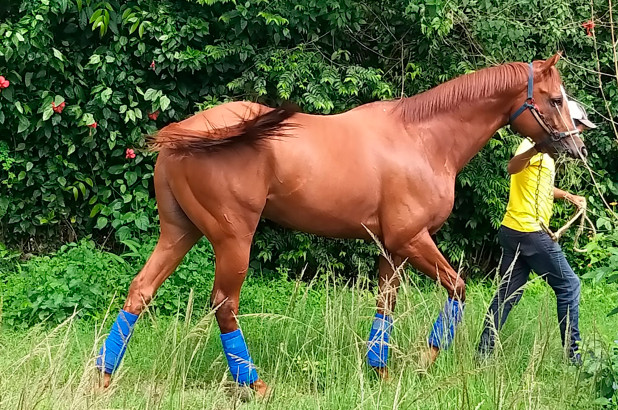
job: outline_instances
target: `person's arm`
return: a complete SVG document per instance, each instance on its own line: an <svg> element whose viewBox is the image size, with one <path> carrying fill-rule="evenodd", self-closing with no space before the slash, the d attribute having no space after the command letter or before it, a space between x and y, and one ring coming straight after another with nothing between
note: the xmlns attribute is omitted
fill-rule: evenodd
<svg viewBox="0 0 618 410"><path fill-rule="evenodd" d="M533 147L528 150L520 154L514 156L509 162L507 166L507 172L512 175L520 172L525 169L528 165L531 158L539 152Z"/></svg>
<svg viewBox="0 0 618 410"><path fill-rule="evenodd" d="M558 188L554 187L554 198L557 199L564 199L572 203L578 207L579 208L580 208L585 205L586 201L584 197L572 194L568 192L562 190Z"/></svg>

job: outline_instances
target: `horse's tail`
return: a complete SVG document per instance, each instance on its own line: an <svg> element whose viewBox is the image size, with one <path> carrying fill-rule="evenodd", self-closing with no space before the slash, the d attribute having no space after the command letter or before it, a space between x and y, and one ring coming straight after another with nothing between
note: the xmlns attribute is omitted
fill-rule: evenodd
<svg viewBox="0 0 618 410"><path fill-rule="evenodd" d="M284 131L293 128L294 124L285 121L299 111L297 106L289 104L271 110L263 114L259 114L253 118L243 119L238 123L234 125L206 130L198 130L185 128L179 123L173 123L163 128L149 138L149 148L154 151L159 151L165 148L176 154L188 154L200 152L211 152L234 145L247 145L282 136Z"/></svg>

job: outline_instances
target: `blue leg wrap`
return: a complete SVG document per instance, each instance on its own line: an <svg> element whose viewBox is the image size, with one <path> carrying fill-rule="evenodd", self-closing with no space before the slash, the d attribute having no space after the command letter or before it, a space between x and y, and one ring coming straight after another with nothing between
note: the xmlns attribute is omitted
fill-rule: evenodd
<svg viewBox="0 0 618 410"><path fill-rule="evenodd" d="M456 327L461 321L464 307L464 303L454 300L449 297L445 305L444 309L439 315L434 324L428 340L428 344L439 349L447 349L450 345L454 337Z"/></svg>
<svg viewBox="0 0 618 410"><path fill-rule="evenodd" d="M112 326L111 330L100 351L96 359L96 364L97 368L106 373L111 374L117 369L123 357L134 326L139 316L125 311L121 310Z"/></svg>
<svg viewBox="0 0 618 410"><path fill-rule="evenodd" d="M368 344L368 364L373 367L381 368L386 367L388 355L388 345L392 328L392 324L393 320L391 316L376 313L370 333Z"/></svg>
<svg viewBox="0 0 618 410"><path fill-rule="evenodd" d="M238 329L232 332L220 335L225 356L226 356L231 375L236 382L242 385L248 385L258 381L258 375L252 360L249 354L248 349L241 330Z"/></svg>

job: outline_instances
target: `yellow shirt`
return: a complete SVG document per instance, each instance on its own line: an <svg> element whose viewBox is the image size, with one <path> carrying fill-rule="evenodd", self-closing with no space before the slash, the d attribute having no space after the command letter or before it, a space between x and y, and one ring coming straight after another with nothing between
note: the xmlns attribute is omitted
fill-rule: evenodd
<svg viewBox="0 0 618 410"><path fill-rule="evenodd" d="M538 187L538 219L548 226L552 213L555 170L554 160L547 154L539 153L531 158L527 166L520 172L510 176L510 187L509 200L502 225L521 232L534 232L542 229L537 220L537 185ZM529 139L525 139L519 146L515 155L521 154L535 145Z"/></svg>

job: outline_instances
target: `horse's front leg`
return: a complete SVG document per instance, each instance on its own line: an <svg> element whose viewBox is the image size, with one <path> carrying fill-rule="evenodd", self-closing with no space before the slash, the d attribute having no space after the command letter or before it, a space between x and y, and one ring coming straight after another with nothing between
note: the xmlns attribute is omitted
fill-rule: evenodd
<svg viewBox="0 0 618 410"><path fill-rule="evenodd" d="M384 256L380 256L379 261L379 289L377 299L377 312L374 318L368 341L368 364L373 367L379 376L383 379L388 379L387 363L390 337L393 322L392 315L395 306L397 294L400 283L400 278L397 270L402 262L401 258L395 257L392 264Z"/></svg>
<svg viewBox="0 0 618 410"><path fill-rule="evenodd" d="M448 299L443 310L434 323L428 339L429 350L422 360L426 366L434 362L438 355L440 350L448 348L453 340L457 325L461 322L465 298L465 283L463 279L450 265L436 246L427 229L423 229L410 240L403 243L397 250L397 254L408 259L413 266L431 278L439 282L448 291Z"/></svg>

